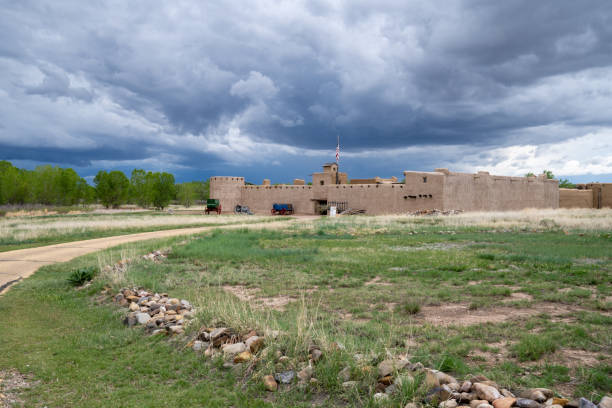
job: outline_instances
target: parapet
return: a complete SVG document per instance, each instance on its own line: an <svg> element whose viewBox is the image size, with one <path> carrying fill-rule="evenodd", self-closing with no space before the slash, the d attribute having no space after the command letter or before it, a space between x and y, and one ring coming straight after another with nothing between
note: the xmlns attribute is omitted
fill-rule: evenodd
<svg viewBox="0 0 612 408"><path fill-rule="evenodd" d="M293 181L293 185L305 185L305 180L301 179L294 179Z"/></svg>
<svg viewBox="0 0 612 408"><path fill-rule="evenodd" d="M270 186L271 184L271 183L270 179L264 179L262 183L262 185L266 186Z"/></svg>

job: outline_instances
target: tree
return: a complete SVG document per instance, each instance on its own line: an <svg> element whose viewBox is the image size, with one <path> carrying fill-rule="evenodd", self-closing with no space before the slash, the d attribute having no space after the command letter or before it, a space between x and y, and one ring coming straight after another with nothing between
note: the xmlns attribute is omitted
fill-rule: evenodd
<svg viewBox="0 0 612 408"><path fill-rule="evenodd" d="M575 189L576 187L576 185L572 183L567 179L560 179L559 182L559 188L564 188Z"/></svg>
<svg viewBox="0 0 612 408"><path fill-rule="evenodd" d="M529 172L524 176L527 177L535 177L535 174L533 172Z"/></svg>
<svg viewBox="0 0 612 408"><path fill-rule="evenodd" d="M186 207L190 207L198 198L198 193L197 189L198 187L195 183L191 182L192 183L182 183L176 185L176 197L179 203Z"/></svg>
<svg viewBox="0 0 612 408"><path fill-rule="evenodd" d="M130 201L137 204L142 207L145 208L149 207L152 201L152 187L153 181L151 172L147 173L142 169L134 169L131 174L130 183Z"/></svg>
<svg viewBox="0 0 612 408"><path fill-rule="evenodd" d="M545 175L547 179L554 179L554 173L553 175L552 171L548 170L543 170L543 174Z"/></svg>
<svg viewBox="0 0 612 408"><path fill-rule="evenodd" d="M94 182L96 185L96 193L98 198L106 208L112 207L117 208L122 204L126 202L129 194L129 181L123 172L119 171L112 171L108 173L105 171L99 171L95 177Z"/></svg>
<svg viewBox="0 0 612 408"><path fill-rule="evenodd" d="M153 173L153 197L152 202L155 207L163 210L166 206L167 207L175 195L175 180L173 175L165 172L161 173L155 172L157 173Z"/></svg>

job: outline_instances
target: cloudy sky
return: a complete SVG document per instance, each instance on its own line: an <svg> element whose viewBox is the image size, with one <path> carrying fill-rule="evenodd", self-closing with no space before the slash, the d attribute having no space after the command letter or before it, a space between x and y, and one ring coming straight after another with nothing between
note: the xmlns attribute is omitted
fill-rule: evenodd
<svg viewBox="0 0 612 408"><path fill-rule="evenodd" d="M21 1L0 0L0 158L29 169L43 162L73 167L83 176L92 176L100 169L130 170L135 167L174 172L179 180L203 179L211 175L237 175L255 183L268 176L276 183L306 177L327 161L333 161L337 136L341 141L341 167L352 177L401 175L403 170L429 170L443 166L455 171L487 170L497 174L521 175L546 169L575 181L612 181L612 6L609 0L402 1L283 1L83 0Z"/></svg>

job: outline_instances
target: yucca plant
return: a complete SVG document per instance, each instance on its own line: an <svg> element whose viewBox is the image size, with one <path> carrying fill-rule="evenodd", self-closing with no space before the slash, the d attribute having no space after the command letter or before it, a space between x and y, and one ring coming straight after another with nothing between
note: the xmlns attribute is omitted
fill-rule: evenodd
<svg viewBox="0 0 612 408"><path fill-rule="evenodd" d="M89 281L93 279L98 269L92 266L93 267L86 267L73 270L69 276L68 281L71 285L76 286L80 286Z"/></svg>

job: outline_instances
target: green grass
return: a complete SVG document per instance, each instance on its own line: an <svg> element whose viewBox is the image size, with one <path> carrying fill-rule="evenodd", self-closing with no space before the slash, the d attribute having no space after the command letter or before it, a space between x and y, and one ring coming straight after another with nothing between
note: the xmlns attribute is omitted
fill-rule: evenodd
<svg viewBox="0 0 612 408"><path fill-rule="evenodd" d="M168 404L218 406L310 406L313 401L324 401L325 406L375 406L371 398L376 381L375 366L389 355L400 355L463 378L469 374L484 374L510 390L533 386L563 390L598 401L600 396L611 392L612 336L610 330L612 322L605 300L611 293L612 261L608 236L595 232L567 235L561 231L494 231L469 227L455 229L424 223L417 226L394 222L381 229L349 220L342 222L317 221L314 230L293 226L285 231L216 231L183 240L174 239L128 246L135 255L162 247L171 249L167 260L161 263L134 261L114 289L127 285L141 286L190 300L198 309L198 325L228 325L237 329L281 330L281 337L268 345L267 358L262 358L251 377L239 378L221 368L223 362L206 360L189 351L179 351L189 338L175 342L145 337L140 331L123 328L113 306L92 304L91 300L106 281L102 273L89 289L75 290L66 281L72 269L98 264L94 255L67 264L47 266L0 298L0 341L8 352L0 354L0 369L15 368L41 381L23 394L31 406L164 406ZM314 366L319 385L272 394L264 392L259 377L288 368L300 369L307 363L308 345L315 342L324 352L324 358ZM449 324L436 324L427 314L450 304L465 307L456 317L500 311L511 318L467 325L450 320ZM420 377L413 383L406 383L387 406L402 406L423 396ZM564 358L563 350L580 350L598 363L579 365ZM356 390L343 390L337 373L349 366L352 380L359 382ZM290 298L283 311L263 307L256 299L282 298ZM251 291L252 301L243 301L224 291L222 286L235 286ZM278 361L276 350L289 357L289 363ZM116 260L122 250L114 249L112 258ZM579 261L584 258L597 259L597 263Z"/></svg>

